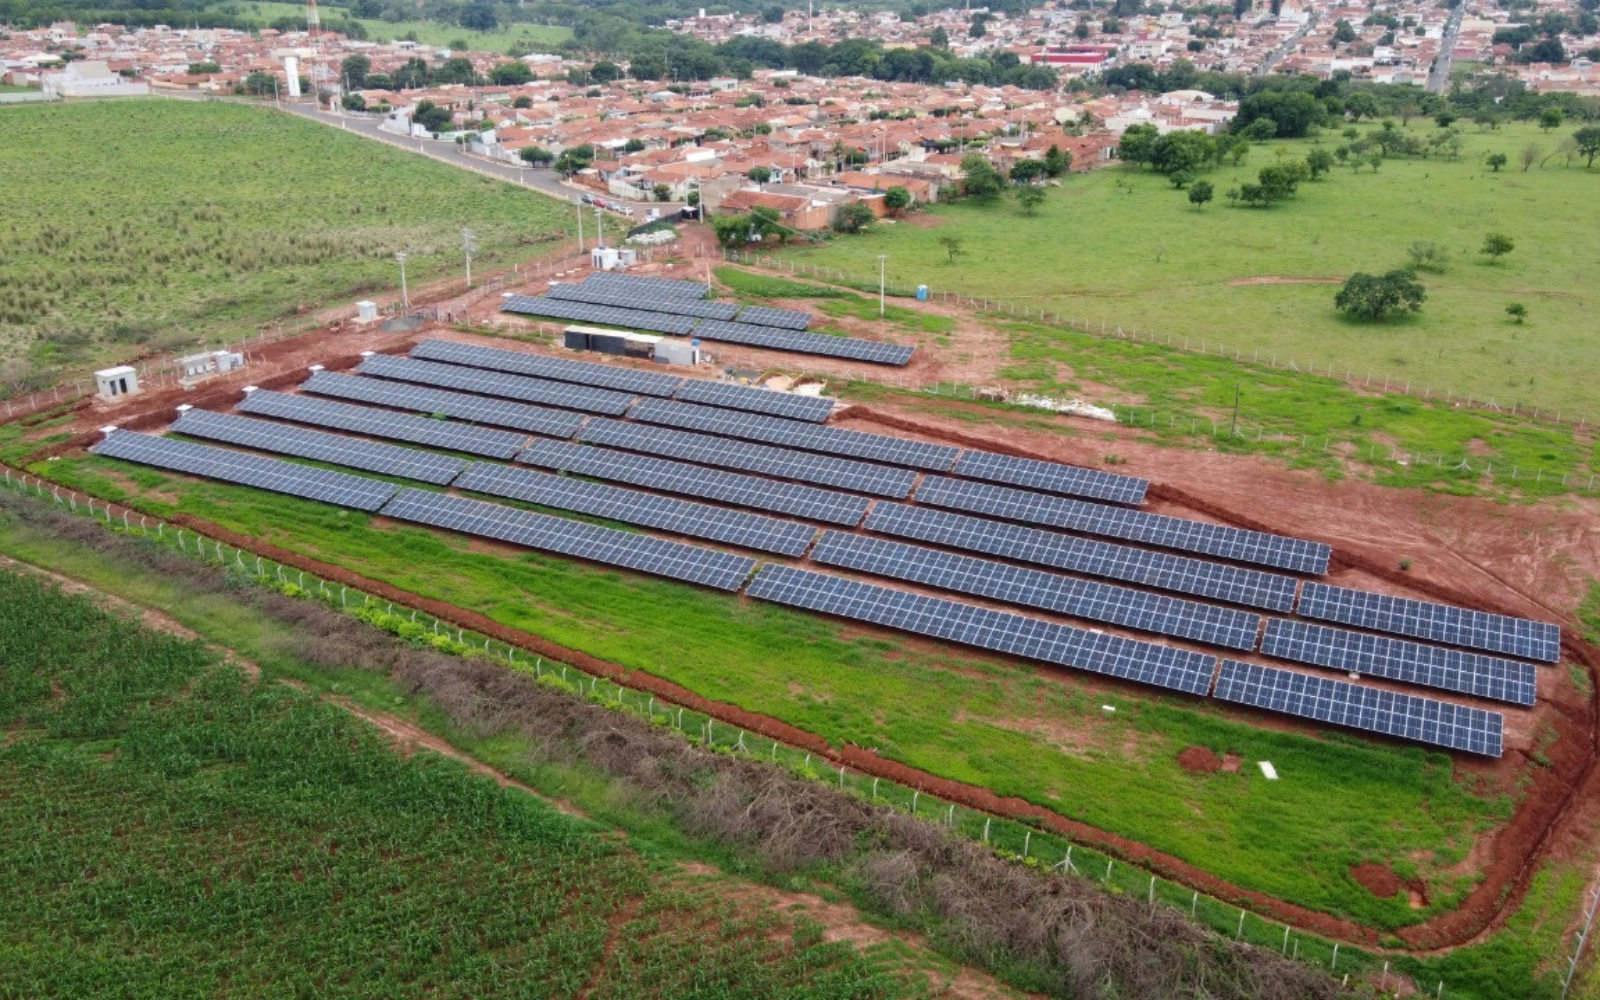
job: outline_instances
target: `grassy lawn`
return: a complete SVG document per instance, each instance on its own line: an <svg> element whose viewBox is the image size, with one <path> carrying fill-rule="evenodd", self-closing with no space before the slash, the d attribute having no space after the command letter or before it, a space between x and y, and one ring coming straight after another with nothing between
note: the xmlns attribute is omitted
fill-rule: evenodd
<svg viewBox="0 0 1600 1000"><path fill-rule="evenodd" d="M367 31L367 40L382 44L407 37L427 45L456 47L456 42L466 42L466 50L504 52L514 45L522 45L537 49L548 49L572 37L571 29L564 26L521 23L504 23L491 32L472 31L437 21L416 20L392 21L377 19L349 18L348 8L318 5L323 24L349 19L359 22ZM229 2L218 7L219 11L229 11L239 16L257 19L263 25L284 17L304 18L305 8L297 4L269 2Z"/></svg>
<svg viewBox="0 0 1600 1000"><path fill-rule="evenodd" d="M1456 777L1449 757L1416 749L1381 747L1342 735L1312 739L1231 722L1195 702L1161 697L1095 694L1074 678L1052 678L967 652L869 636L802 613L534 554L510 557L484 555L466 540L417 528L376 525L364 515L241 488L184 482L146 469L92 457L51 462L51 476L110 498L128 498L152 513L186 512L432 598L440 599L607 660L672 679L701 694L783 719L838 743L850 741L935 773L1015 795L1161 849L1240 885L1380 927L1400 927L1453 904L1472 883L1446 870L1464 857L1475 834L1507 814L1511 804ZM1380 860L1429 883L1433 910L1411 910L1401 898L1375 899L1350 878L1348 868L1365 860ZM1193 743L1274 762L1285 779L1269 785L1249 766L1238 774L1192 775L1178 767L1176 754Z"/></svg>
<svg viewBox="0 0 1600 1000"><path fill-rule="evenodd" d="M397 286L396 251L408 252L407 275L414 283L460 267L460 227L474 227L485 265L536 255L571 222L549 198L264 108L155 99L0 109L10 141L0 145L0 169L8 192L0 207L8 252L0 261L0 356L9 349L44 364L87 362L161 345L236 338L287 312ZM85 135L95 136L96 156L81 156Z"/></svg>
<svg viewBox="0 0 1600 1000"><path fill-rule="evenodd" d="M1325 179L1302 185L1299 195L1268 210L1230 207L1224 195L1274 160L1280 146L1298 158L1311 149L1312 140L1256 146L1239 167L1225 166L1203 175L1217 187L1217 201L1198 211L1160 175L1117 167L1070 177L1031 219L1011 201L933 207L936 225L881 225L864 237L834 239L824 250L792 252L803 261L875 277L878 254L887 254L890 280L999 298L1079 319L1170 335L1309 364L1377 373L1460 396L1600 416L1600 396L1590 375L1600 364L1600 343L1590 336L1600 280L1600 171L1559 165L1522 171L1516 154L1530 142L1550 153L1572 128L1549 135L1525 124L1482 134L1469 127L1461 160L1389 159L1377 172L1338 167ZM1336 284L1233 283L1247 278L1343 278L1354 271L1381 272L1407 265L1406 248L1417 239L1444 244L1453 258L1444 274L1421 274L1429 293L1421 314L1376 325L1346 322L1333 307ZM1491 229L1514 237L1517 249L1494 265L1477 251ZM960 236L967 252L951 264L938 238ZM1527 304L1530 318L1518 326L1503 311L1513 300ZM1499 151L1512 161L1498 173L1485 168L1480 157ZM1330 150L1347 141L1331 131L1317 140ZM1427 134L1433 123L1417 120L1411 130Z"/></svg>

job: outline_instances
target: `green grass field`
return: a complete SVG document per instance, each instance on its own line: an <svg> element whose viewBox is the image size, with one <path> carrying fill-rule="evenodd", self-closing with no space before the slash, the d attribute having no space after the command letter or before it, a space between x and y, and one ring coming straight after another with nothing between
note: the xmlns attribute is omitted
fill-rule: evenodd
<svg viewBox="0 0 1600 1000"><path fill-rule="evenodd" d="M378 19L350 18L346 8L318 5L324 26L340 20L355 20L367 30L367 40L383 44L397 39L414 37L415 41L434 46L454 46L458 42L466 42L466 50L504 53L515 44L537 50L549 49L572 37L571 29L565 26L508 22L489 32L473 31L436 21L419 20L389 21ZM258 20L263 25L284 17L304 18L305 9L302 5L272 2L238 2L231 0L217 9Z"/></svg>
<svg viewBox="0 0 1600 1000"><path fill-rule="evenodd" d="M965 651L866 636L811 616L683 586L531 554L513 558L486 556L464 539L415 528L376 525L364 515L235 487L187 482L123 463L90 457L50 463L52 477L104 497L129 500L154 514L181 511L458 606L601 658L675 680L700 694L783 719L836 743L853 742L935 773L1016 795L1168 852L1240 885L1380 927L1399 927L1451 906L1473 882L1448 870L1465 857L1474 836L1508 814L1511 803L1456 775L1448 756L1366 743L1342 734L1317 740L1231 722L1196 702L1159 697L1092 694L1075 677L1052 678ZM1402 898L1375 899L1351 879L1348 868L1368 859L1394 865L1429 884L1431 908L1413 911ZM1250 771L1201 777L1182 771L1175 756L1192 743L1274 761L1286 779L1269 785Z"/></svg>
<svg viewBox="0 0 1600 1000"><path fill-rule="evenodd" d="M1230 207L1223 194L1275 160L1278 147L1303 157L1312 140L1256 146L1238 169L1227 165L1202 175L1216 186L1216 201L1198 211L1160 175L1114 167L1068 178L1032 219L1009 200L934 206L935 225L884 224L862 238L835 238L821 251L790 251L799 260L875 277L878 254L887 254L890 280L993 297L1073 317L1237 348L1245 353L1380 374L1459 395L1600 417L1600 394L1591 375L1600 363L1600 343L1591 336L1600 286L1600 168L1560 167L1520 169L1517 152L1531 142L1549 153L1576 125L1547 136L1534 126L1510 126L1487 134L1468 129L1461 160L1390 158L1377 172L1339 167L1286 202L1265 210ZM1375 325L1345 321L1332 305L1339 284L1234 283L1250 278L1343 278L1354 271L1381 272L1407 265L1406 249L1418 239L1448 247L1453 259L1444 274L1421 274L1429 295L1420 315ZM1478 251L1490 229L1514 236L1517 249L1493 266ZM952 264L938 240L950 234L962 238L967 253ZM1496 174L1480 163L1481 155L1504 152L1512 163ZM1529 320L1518 326L1503 311L1512 300L1527 304ZM1347 141L1331 131L1317 140L1330 150ZM1424 134L1435 126L1419 119L1410 128Z"/></svg>
<svg viewBox="0 0 1600 1000"><path fill-rule="evenodd" d="M0 571L0 794L0 888L10 901L0 916L0 953L7 993L19 996L525 997L532 982L548 995L632 998L679 996L865 998L906 995L907 984L874 969L847 946L789 933L777 915L742 911L614 844L601 830L428 753L402 760L372 727L306 693L270 682L259 686L200 645L153 632L28 577Z"/></svg>
<svg viewBox="0 0 1600 1000"><path fill-rule="evenodd" d="M0 262L0 352L26 353L38 364L78 363L135 351L134 344L163 345L238 337L287 312L398 288L397 250L408 252L407 273L415 287L440 272L458 273L462 226L474 228L485 267L536 254L571 221L551 199L265 108L155 100L0 108L9 141L0 146L0 173L6 177L7 196L0 204L0 227L8 250ZM94 156L82 156L85 136L93 136Z"/></svg>

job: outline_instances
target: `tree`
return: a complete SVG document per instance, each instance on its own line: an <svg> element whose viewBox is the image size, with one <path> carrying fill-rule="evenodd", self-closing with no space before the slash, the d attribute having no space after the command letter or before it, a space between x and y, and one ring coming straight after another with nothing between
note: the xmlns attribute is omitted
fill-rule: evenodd
<svg viewBox="0 0 1600 1000"><path fill-rule="evenodd" d="M1439 128L1447 128L1459 120L1459 115L1447 110L1435 114L1434 121Z"/></svg>
<svg viewBox="0 0 1600 1000"><path fill-rule="evenodd" d="M1600 155L1600 126L1587 126L1576 131L1572 137L1576 142L1579 153L1587 158L1586 168L1592 168L1593 162L1597 155Z"/></svg>
<svg viewBox="0 0 1600 1000"><path fill-rule="evenodd" d="M1523 323L1528 313L1527 307L1523 303L1517 302L1512 302L1506 306L1505 311L1512 318L1515 323L1519 325Z"/></svg>
<svg viewBox="0 0 1600 1000"><path fill-rule="evenodd" d="M1186 170L1179 170L1167 175L1170 183L1177 189L1182 190L1194 180L1194 174Z"/></svg>
<svg viewBox="0 0 1600 1000"><path fill-rule="evenodd" d="M735 248L749 241L752 233L751 218L740 214L739 216L716 216L711 221L714 234L719 244L724 247Z"/></svg>
<svg viewBox="0 0 1600 1000"><path fill-rule="evenodd" d="M869 206L859 201L845 206L841 209L834 224L834 229L841 233L853 234L862 232L871 226L876 220L876 216Z"/></svg>
<svg viewBox="0 0 1600 1000"><path fill-rule="evenodd" d="M961 168L965 176L965 186L968 196L984 201L990 200L999 195L1003 187L1002 180L998 172L981 153L968 153L961 162Z"/></svg>
<svg viewBox="0 0 1600 1000"><path fill-rule="evenodd" d="M412 115L412 122L434 133L445 131L453 123L453 115L450 109L436 105L430 101L424 99L417 104Z"/></svg>
<svg viewBox="0 0 1600 1000"><path fill-rule="evenodd" d="M953 264L958 256L965 254L964 241L962 237L947 234L939 237L937 241L947 253L947 263Z"/></svg>
<svg viewBox="0 0 1600 1000"><path fill-rule="evenodd" d="M277 76L259 71L252 71L245 79L242 84L242 88L246 94L258 96L272 95L277 93L278 85Z"/></svg>
<svg viewBox="0 0 1600 1000"><path fill-rule="evenodd" d="M653 185L652 194L657 202L666 202L670 200L671 196L671 189L668 184L659 182Z"/></svg>
<svg viewBox="0 0 1600 1000"><path fill-rule="evenodd" d="M950 44L950 39L947 30L941 26L934 28L929 37L929 42L931 47L939 49L948 49Z"/></svg>
<svg viewBox="0 0 1600 1000"><path fill-rule="evenodd" d="M1489 232L1486 236L1480 252L1489 257L1491 263L1498 263L1499 258L1511 252L1515 247L1515 242L1513 238L1503 233L1497 232Z"/></svg>
<svg viewBox="0 0 1600 1000"><path fill-rule="evenodd" d="M623 149L624 153L630 154L645 151L646 145L643 140L636 137L631 137L625 143Z"/></svg>
<svg viewBox="0 0 1600 1000"><path fill-rule="evenodd" d="M1245 131L1258 120L1271 120L1274 126L1274 134L1266 138L1293 138L1304 137L1314 129L1326 123L1328 112L1324 103L1308 92L1262 91L1246 97L1240 102L1239 110L1229 129L1237 133Z"/></svg>
<svg viewBox="0 0 1600 1000"><path fill-rule="evenodd" d="M1323 173L1330 171L1334 165L1333 155L1323 148L1318 147L1309 152L1305 161L1312 180L1316 180Z"/></svg>
<svg viewBox="0 0 1600 1000"><path fill-rule="evenodd" d="M1187 130L1174 130L1155 139L1151 145L1148 160L1157 171L1170 174L1180 172L1192 174L1214 160L1216 146L1215 141L1204 133Z"/></svg>
<svg viewBox="0 0 1600 1000"><path fill-rule="evenodd" d="M1026 216L1033 216L1038 207L1043 204L1047 197L1045 189L1031 185L1022 188L1016 193L1017 201Z"/></svg>
<svg viewBox="0 0 1600 1000"><path fill-rule="evenodd" d="M1434 241L1415 241L1408 247L1407 252L1414 269L1430 271L1438 273L1446 270L1449 260L1449 250L1444 246Z"/></svg>
<svg viewBox="0 0 1600 1000"><path fill-rule="evenodd" d="M1358 34L1348 20L1341 18L1336 23L1333 37L1336 42L1348 44L1357 40Z"/></svg>
<svg viewBox="0 0 1600 1000"><path fill-rule="evenodd" d="M432 73L432 82L439 84L454 84L471 85L479 81L471 60L462 56L453 56L440 64Z"/></svg>
<svg viewBox="0 0 1600 1000"><path fill-rule="evenodd" d="M1065 152L1053 143L1047 150L1042 161L1044 165L1046 175L1054 178L1070 171L1072 160L1070 152Z"/></svg>
<svg viewBox="0 0 1600 1000"><path fill-rule="evenodd" d="M1522 148L1519 154L1519 160L1522 166L1523 171L1527 172L1535 162L1539 160L1542 152L1542 148L1536 144L1530 143Z"/></svg>
<svg viewBox="0 0 1600 1000"><path fill-rule="evenodd" d="M767 8L763 13L763 20L769 24L780 24L784 20L785 12L782 6L775 5Z"/></svg>
<svg viewBox="0 0 1600 1000"><path fill-rule="evenodd" d="M515 86L529 83L533 78L533 73L527 64L519 61L509 61L498 64L491 69L489 76L491 83L500 86Z"/></svg>
<svg viewBox="0 0 1600 1000"><path fill-rule="evenodd" d="M604 85L608 85L622 78L624 74L621 68L615 63L608 60L598 60L590 66L589 76L596 82Z"/></svg>
<svg viewBox="0 0 1600 1000"><path fill-rule="evenodd" d="M533 103L532 99L527 95L520 95L512 101L512 109L519 110L530 109Z"/></svg>
<svg viewBox="0 0 1600 1000"><path fill-rule="evenodd" d="M340 71L348 89L353 90L365 89L371 68L371 62L369 58L363 55L356 54L345 58L340 65Z"/></svg>
<svg viewBox="0 0 1600 1000"><path fill-rule="evenodd" d="M1009 180L1014 184L1031 184L1046 175L1046 169L1042 160L1026 159L1018 161L1012 165L1009 174Z"/></svg>
<svg viewBox="0 0 1600 1000"><path fill-rule="evenodd" d="M1503 153L1494 153L1487 156L1485 160L1486 164L1490 166L1493 172L1497 172L1509 162L1507 155Z"/></svg>
<svg viewBox="0 0 1600 1000"><path fill-rule="evenodd" d="M1258 118L1248 126L1241 130L1239 134L1246 139L1259 142L1266 142L1278 136L1278 127L1275 121L1269 118Z"/></svg>
<svg viewBox="0 0 1600 1000"><path fill-rule="evenodd" d="M1563 124L1564 120L1564 114L1560 108L1552 106L1544 109L1539 115L1539 127L1547 133Z"/></svg>
<svg viewBox="0 0 1600 1000"><path fill-rule="evenodd" d="M1358 272L1349 277L1335 297L1336 308L1356 319L1366 321L1380 321L1393 311L1419 312L1425 297L1425 289L1415 278L1415 273L1408 269L1397 269L1380 276Z"/></svg>
<svg viewBox="0 0 1600 1000"><path fill-rule="evenodd" d="M1376 118L1380 112L1376 99L1370 92L1359 91L1349 95L1344 101L1344 111L1355 121L1359 122L1362 117Z"/></svg>
<svg viewBox="0 0 1600 1000"><path fill-rule="evenodd" d="M552 163L555 157L549 150L538 146L525 146L518 151L518 156L527 163L536 166L544 166Z"/></svg>
<svg viewBox="0 0 1600 1000"><path fill-rule="evenodd" d="M458 25L471 31L491 32L495 30L499 23L495 8L491 3L479 0L462 7L458 19Z"/></svg>
<svg viewBox="0 0 1600 1000"><path fill-rule="evenodd" d="M634 79L645 81L654 81L666 78L669 72L669 68L665 56L658 52L642 52L633 56L630 62L629 73Z"/></svg>
<svg viewBox="0 0 1600 1000"><path fill-rule="evenodd" d="M1250 151L1251 147L1249 142L1241 139L1232 144L1228 150L1228 156L1231 161L1233 166L1238 167L1243 159Z"/></svg>
<svg viewBox="0 0 1600 1000"><path fill-rule="evenodd" d="M1119 143L1118 150L1119 158L1128 163L1141 165L1150 161L1155 143L1160 136L1158 128L1153 124L1129 126L1124 132Z"/></svg>
<svg viewBox="0 0 1600 1000"><path fill-rule="evenodd" d="M1193 183L1188 189L1188 200L1197 209L1201 209L1207 203L1213 200L1214 194L1213 185L1208 181L1201 180Z"/></svg>
<svg viewBox="0 0 1600 1000"><path fill-rule="evenodd" d="M1086 40L1092 35L1093 30L1087 22L1081 21L1074 27L1074 36L1080 40Z"/></svg>
<svg viewBox="0 0 1600 1000"><path fill-rule="evenodd" d="M222 69L218 63L211 61L197 62L189 64L187 71L191 75L206 75L220 73Z"/></svg>
<svg viewBox="0 0 1600 1000"><path fill-rule="evenodd" d="M884 197L884 207L898 216L911 206L912 196L905 186L895 185L888 188Z"/></svg>

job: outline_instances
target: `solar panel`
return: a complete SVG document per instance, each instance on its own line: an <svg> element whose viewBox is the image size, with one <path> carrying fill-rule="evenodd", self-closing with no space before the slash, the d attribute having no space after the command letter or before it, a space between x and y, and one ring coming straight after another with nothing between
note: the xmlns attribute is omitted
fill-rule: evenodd
<svg viewBox="0 0 1600 1000"><path fill-rule="evenodd" d="M1290 537L1114 507L1001 486L928 476L917 490L916 501L932 505L1127 540L1310 574L1325 573L1331 554L1330 546Z"/></svg>
<svg viewBox="0 0 1600 1000"><path fill-rule="evenodd" d="M200 410L188 410L169 428L173 432L283 454L441 485L449 484L467 465L467 461L416 449L372 442L245 417Z"/></svg>
<svg viewBox="0 0 1600 1000"><path fill-rule="evenodd" d="M545 294L551 298L602 305L659 312L674 315L725 320L732 320L741 307L735 303L683 298L666 298L645 296L636 291L619 291L584 282L575 284L552 284Z"/></svg>
<svg viewBox="0 0 1600 1000"><path fill-rule="evenodd" d="M650 457L633 455L604 448L549 441L537 441L516 459L521 463L669 492L708 499L753 509L792 515L824 523L854 526L865 516L870 501L865 497L774 481Z"/></svg>
<svg viewBox="0 0 1600 1000"><path fill-rule="evenodd" d="M621 392L664 397L671 396L682 379L676 376L619 366L551 357L527 352L491 348L451 341L431 339L420 342L410 353L413 358L475 367L616 390Z"/></svg>
<svg viewBox="0 0 1600 1000"><path fill-rule="evenodd" d="M631 406L634 398L631 394L525 376L400 357L372 354L354 370L362 375L423 384L588 412L619 415Z"/></svg>
<svg viewBox="0 0 1600 1000"><path fill-rule="evenodd" d="M1019 615L769 563L745 591L750 597L1058 665L1203 696L1209 688L1216 661L1212 656L1152 643L1085 630Z"/></svg>
<svg viewBox="0 0 1600 1000"><path fill-rule="evenodd" d="M629 418L637 421L746 439L825 453L859 458L932 471L949 471L960 451L955 447L792 420L669 400L649 399L636 404L629 412Z"/></svg>
<svg viewBox="0 0 1600 1000"><path fill-rule="evenodd" d="M1292 610L1298 581L1286 576L1021 526L936 509L915 507L880 501L875 505L864 526L872 531L1120 581L1282 612Z"/></svg>
<svg viewBox="0 0 1600 1000"><path fill-rule="evenodd" d="M294 396L266 390L258 390L247 395L237 407L241 412L408 442L460 452L504 459L516 454L526 442L527 435L408 415L302 396Z"/></svg>
<svg viewBox="0 0 1600 1000"><path fill-rule="evenodd" d="M588 443L606 445L656 456L674 458L711 466L734 469L808 483L842 488L862 493L900 498L909 495L917 476L914 471L816 455L667 428L596 418L579 430L578 440Z"/></svg>
<svg viewBox="0 0 1600 1000"><path fill-rule="evenodd" d="M668 334L687 335L698 321L696 317L547 297L535 297L515 295L503 300L501 311L525 315L553 318L591 324Z"/></svg>
<svg viewBox="0 0 1600 1000"><path fill-rule="evenodd" d="M727 342L782 351L836 357L844 359L902 366L908 363L914 353L912 347L846 337L796 331L737 322L702 320L693 330L694 336L709 340Z"/></svg>
<svg viewBox="0 0 1600 1000"><path fill-rule="evenodd" d="M1371 630L1411 636L1431 641L1552 663L1561 660L1559 625L1402 598L1361 590L1308 582L1300 597L1298 612L1300 616L1337 622Z"/></svg>
<svg viewBox="0 0 1600 1000"><path fill-rule="evenodd" d="M384 516L508 542L522 546L728 591L737 591L756 566L754 559L707 548L440 493L408 489L401 491L381 512Z"/></svg>
<svg viewBox="0 0 1600 1000"><path fill-rule="evenodd" d="M691 281L640 276L606 271L591 272L583 283L601 288L630 292L647 297L671 300L704 298L711 290L709 285Z"/></svg>
<svg viewBox="0 0 1600 1000"><path fill-rule="evenodd" d="M1224 659L1215 692L1217 699L1300 717L1492 757L1503 755L1503 714L1291 671Z"/></svg>
<svg viewBox="0 0 1600 1000"><path fill-rule="evenodd" d="M834 400L730 383L691 379L684 382L674 395L677 400L752 412L796 420L820 423L827 420L834 408Z"/></svg>
<svg viewBox="0 0 1600 1000"><path fill-rule="evenodd" d="M572 437L585 418L580 414L449 391L324 371L316 373L300 387L302 392L379 405L420 414L440 414L477 423L526 431L563 439Z"/></svg>
<svg viewBox="0 0 1600 1000"><path fill-rule="evenodd" d="M1363 674L1528 706L1536 702L1536 668L1526 663L1291 620L1269 619L1261 650L1268 656L1354 673Z"/></svg>
<svg viewBox="0 0 1600 1000"><path fill-rule="evenodd" d="M969 450L964 452L954 468L955 475L1007 484L1044 491L1132 505L1143 503L1148 484L1147 480L1058 463Z"/></svg>
<svg viewBox="0 0 1600 1000"><path fill-rule="evenodd" d="M796 330L804 330L813 318L810 313L794 310L755 306L747 306L737 315L740 323ZM732 316L719 318L732 319Z"/></svg>
<svg viewBox="0 0 1600 1000"><path fill-rule="evenodd" d="M97 455L319 501L366 511L378 511L400 488L383 481L180 440L117 429L90 450Z"/></svg>
<svg viewBox="0 0 1600 1000"><path fill-rule="evenodd" d="M456 483L455 487L661 530L789 556L803 555L817 532L808 525L556 475L485 463L474 463Z"/></svg>
<svg viewBox="0 0 1600 1000"><path fill-rule="evenodd" d="M1041 571L876 538L828 531L810 557L816 562L1087 619L1242 650L1253 650L1262 618L1254 614Z"/></svg>

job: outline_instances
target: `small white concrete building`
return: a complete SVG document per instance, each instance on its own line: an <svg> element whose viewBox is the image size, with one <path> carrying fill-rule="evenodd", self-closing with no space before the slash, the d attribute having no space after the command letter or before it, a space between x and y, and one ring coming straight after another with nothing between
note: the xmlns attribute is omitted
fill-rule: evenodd
<svg viewBox="0 0 1600 1000"><path fill-rule="evenodd" d="M95 372L97 394L104 400L115 400L127 395L133 395L140 392L137 370L129 366L119 366Z"/></svg>

